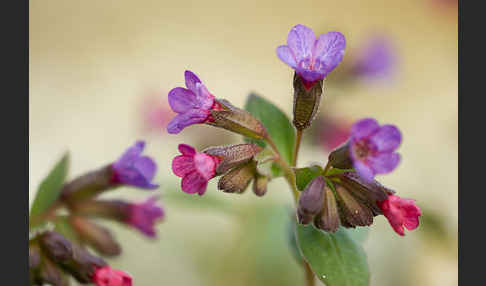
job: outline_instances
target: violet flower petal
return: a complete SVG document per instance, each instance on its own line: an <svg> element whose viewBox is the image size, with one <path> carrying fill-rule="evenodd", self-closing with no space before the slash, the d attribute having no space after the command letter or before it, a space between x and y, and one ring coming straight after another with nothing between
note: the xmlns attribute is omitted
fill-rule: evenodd
<svg viewBox="0 0 486 286"><path fill-rule="evenodd" d="M375 173L385 174L390 172L394 170L398 165L400 161L400 154L396 153L380 153L382 154L378 154L375 156L369 156L367 159L370 165L374 172Z"/></svg>
<svg viewBox="0 0 486 286"><path fill-rule="evenodd" d="M367 137L371 135L379 130L379 125L377 121L375 119L371 118L365 118L353 124L351 128L351 135L354 140L358 140Z"/></svg>
<svg viewBox="0 0 486 286"><path fill-rule="evenodd" d="M291 49L296 59L297 64L300 64L301 61L306 59L310 60L312 57L312 52L316 39L314 32L309 28L300 24L293 27L290 31L288 35L287 42L288 47Z"/></svg>
<svg viewBox="0 0 486 286"><path fill-rule="evenodd" d="M201 80L192 72L188 70L186 70L184 74L185 76L185 83L187 88L195 93L197 93L196 83L201 83Z"/></svg>
<svg viewBox="0 0 486 286"><path fill-rule="evenodd" d="M176 87L169 92L168 97L169 104L173 111L179 113L183 113L193 108L198 106L198 102L195 93L191 90L180 87Z"/></svg>
<svg viewBox="0 0 486 286"><path fill-rule="evenodd" d="M354 162L353 166L360 177L367 181L372 181L375 175L374 170L364 163L358 160L354 161Z"/></svg>
<svg viewBox="0 0 486 286"><path fill-rule="evenodd" d="M156 164L150 157L147 156L143 156L141 157L135 161L134 166L140 173L141 175L149 181L151 181L154 177L157 169L157 165Z"/></svg>
<svg viewBox="0 0 486 286"><path fill-rule="evenodd" d="M378 152L390 152L398 148L401 143L402 139L401 133L397 127L393 125L383 125L377 132L370 137L371 142L373 142L377 148Z"/></svg>
<svg viewBox="0 0 486 286"><path fill-rule="evenodd" d="M314 69L326 74L326 75L330 72L343 60L346 44L344 35L338 32L328 32L328 33L320 35L318 39L315 44L313 53Z"/></svg>
<svg viewBox="0 0 486 286"><path fill-rule="evenodd" d="M295 69L297 68L297 63L295 57L293 53L289 47L284 45L282 45L278 47L276 51L279 58L288 65Z"/></svg>
<svg viewBox="0 0 486 286"><path fill-rule="evenodd" d="M186 127L198 123L202 123L206 120L208 116L208 112L203 110L197 109L192 109L184 113L178 115L171 120L168 125L167 129L168 133L176 134L182 131Z"/></svg>

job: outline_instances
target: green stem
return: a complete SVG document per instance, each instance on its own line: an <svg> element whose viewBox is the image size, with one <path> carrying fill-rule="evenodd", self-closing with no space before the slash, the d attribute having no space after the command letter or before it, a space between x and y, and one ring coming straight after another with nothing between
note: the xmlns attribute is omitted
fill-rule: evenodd
<svg viewBox="0 0 486 286"><path fill-rule="evenodd" d="M298 203L299 193L296 188L295 175L290 166L282 159L280 154L276 146L271 138L268 137L264 139L272 148L276 158L275 162L280 165L283 170L285 174L286 179L291 188L296 208ZM314 286L315 279L314 278L314 274L308 263L304 260L303 260L307 286ZM297 159L297 155L300 147L300 143L302 138L302 132L297 131L296 145L293 156L293 162L292 166L296 167Z"/></svg>
<svg viewBox="0 0 486 286"><path fill-rule="evenodd" d="M297 130L296 139L295 147L293 157L292 167L293 165L294 167L297 165L298 155L302 138L303 132L302 130Z"/></svg>

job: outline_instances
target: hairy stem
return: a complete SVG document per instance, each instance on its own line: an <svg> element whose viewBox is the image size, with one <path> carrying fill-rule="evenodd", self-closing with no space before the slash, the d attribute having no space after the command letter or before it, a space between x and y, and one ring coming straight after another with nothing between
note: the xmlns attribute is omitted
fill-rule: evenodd
<svg viewBox="0 0 486 286"><path fill-rule="evenodd" d="M291 188L296 208L298 203L299 193L296 187L295 175L290 166L282 159L280 154L276 146L271 138L265 138L266 142L270 145L274 153L276 158L275 162L280 165L283 170L285 174L286 179ZM304 259L303 261L306 278L306 282L307 286L314 286L315 279L314 278L314 274L309 265ZM292 167L295 167L297 162L297 156L300 146L300 142L302 138L302 132L297 131L296 145L293 156L293 162Z"/></svg>
<svg viewBox="0 0 486 286"><path fill-rule="evenodd" d="M292 166L294 166L295 167L297 165L298 155L301 143L303 132L302 130L297 130L296 137L295 147L293 157Z"/></svg>

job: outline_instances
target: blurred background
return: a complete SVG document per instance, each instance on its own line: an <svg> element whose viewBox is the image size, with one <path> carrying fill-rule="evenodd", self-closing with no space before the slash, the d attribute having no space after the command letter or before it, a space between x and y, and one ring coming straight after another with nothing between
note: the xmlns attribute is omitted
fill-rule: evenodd
<svg viewBox="0 0 486 286"><path fill-rule="evenodd" d="M241 138L211 127L201 126L187 128L177 136L166 134L165 126L173 115L167 104L167 93L171 88L184 85L183 70L190 69L196 73L216 97L224 98L241 107L251 91L271 100L290 116L292 109L292 71L276 57L276 46L285 44L290 27L300 23L309 26L318 34L336 30L346 35L347 46L344 60L327 79L319 116L306 134L299 160L299 167L314 162L325 164L329 150L344 141L350 125L358 119L372 115L380 122L399 125L404 137L401 147L402 161L396 172L377 178L403 197L414 198L422 209L421 227L401 237L395 234L384 217L377 217L364 242L371 271L371 285L457 285L458 173L457 77L458 63L457 1L442 0L298 1L181 1L94 1L30 0L29 200L31 204L39 183L66 150L71 152L70 179L114 160L137 139L147 140L146 152L157 161L159 168L155 182L160 183L161 203L166 211L165 221L158 225L158 240L149 240L129 229L115 224L110 225L123 247L123 255L108 262L134 275L137 285L302 285L304 275L288 246L288 229L292 199L283 179L275 179L262 199L247 191L243 196L218 192L213 181L204 197L190 196L181 192L179 179L170 172L170 164L179 143L188 143L201 149L209 146L241 142ZM375 70L358 69L365 59L373 57L368 50L377 42L388 61ZM150 194L143 191L125 188L105 196L140 200Z"/></svg>

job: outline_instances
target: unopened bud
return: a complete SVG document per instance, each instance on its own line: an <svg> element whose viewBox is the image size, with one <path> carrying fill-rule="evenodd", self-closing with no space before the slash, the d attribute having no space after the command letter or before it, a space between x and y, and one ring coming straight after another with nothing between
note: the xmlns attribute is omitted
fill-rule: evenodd
<svg viewBox="0 0 486 286"><path fill-rule="evenodd" d="M40 245L42 249L53 261L57 263L62 263L71 260L73 256L73 247L71 243L65 237L58 233L53 231L47 231L39 235L39 239Z"/></svg>
<svg viewBox="0 0 486 286"><path fill-rule="evenodd" d="M106 256L118 256L121 252L121 248L109 230L104 227L90 221L79 216L74 216L71 220L72 225L79 235L80 239L85 243L89 245L95 249L99 253Z"/></svg>
<svg viewBox="0 0 486 286"><path fill-rule="evenodd" d="M47 257L43 257L41 267L39 271L34 279L37 285L41 285L48 284L55 286L65 286L70 285L67 278L59 267L49 259Z"/></svg>
<svg viewBox="0 0 486 286"><path fill-rule="evenodd" d="M332 232L336 232L341 224L340 219L339 211L335 196L331 189L326 184L324 191L324 199L323 206L322 210L316 218L315 222L315 226L325 231Z"/></svg>
<svg viewBox="0 0 486 286"><path fill-rule="evenodd" d="M221 178L218 182L218 189L230 193L243 193L246 189L255 175L256 171L256 162L253 160L245 164L237 167L233 169L221 177Z"/></svg>
<svg viewBox="0 0 486 286"><path fill-rule="evenodd" d="M388 197L388 193L393 191L386 188L377 181L376 180L368 181L361 178L357 173L353 172L349 172L338 175L338 176L342 185L356 198L367 206L372 210L374 215L382 214L382 210L377 206L377 201L385 201Z"/></svg>
<svg viewBox="0 0 486 286"><path fill-rule="evenodd" d="M267 188L268 182L269 181L267 176L261 175L257 173L253 182L253 192L258 196L263 196L267 192Z"/></svg>
<svg viewBox="0 0 486 286"><path fill-rule="evenodd" d="M329 155L328 160L330 165L336 168L343 169L349 169L353 167L353 163L349 153L349 144L350 143L346 142L332 151Z"/></svg>
<svg viewBox="0 0 486 286"><path fill-rule="evenodd" d="M61 235L55 232L50 231L42 234L39 238L40 244L43 251L47 256L50 259L61 266L66 271L72 275L76 280L82 283L90 283L94 274L96 269L107 264L100 258L92 255L86 250L75 244L73 244Z"/></svg>
<svg viewBox="0 0 486 286"><path fill-rule="evenodd" d="M299 223L303 224L307 224L311 222L316 214L318 214L321 210L323 202L323 191L326 184L325 180L323 176L318 176L309 183L299 197L298 208L297 212Z"/></svg>
<svg viewBox="0 0 486 286"><path fill-rule="evenodd" d="M256 155L261 152L263 148L257 145L253 144L236 144L238 145L219 146L207 148L202 152L209 155L219 157L217 158L222 158L216 169L216 174L224 174L229 170L235 167L245 163L249 161Z"/></svg>
<svg viewBox="0 0 486 286"><path fill-rule="evenodd" d="M294 116L293 123L295 127L299 130L303 130L309 127L317 112L319 107L323 86L323 80L318 81L314 84L308 89L303 80L302 77L295 73L293 82L294 90L294 103L293 110Z"/></svg>
<svg viewBox="0 0 486 286"><path fill-rule="evenodd" d="M233 132L243 135L250 138L259 139L266 137L267 133L266 129L259 120L254 117L247 111L233 106L228 101L220 99L214 99L222 106L223 110L211 110L211 114L214 120L206 123L214 126L226 129Z"/></svg>
<svg viewBox="0 0 486 286"><path fill-rule="evenodd" d="M31 241L33 240L29 241L29 269L33 271L36 271L39 267L41 260L41 251L37 241Z"/></svg>
<svg viewBox="0 0 486 286"><path fill-rule="evenodd" d="M61 194L61 199L68 202L72 202L82 200L87 198L92 197L106 190L114 188L118 185L112 183L114 172L111 164L104 167L94 171L92 171L79 177L64 185Z"/></svg>
<svg viewBox="0 0 486 286"><path fill-rule="evenodd" d="M368 207L358 200L344 187L336 183L336 192L338 197L338 201L342 215L341 218L342 225L347 227L364 226L368 226L372 224L374 216L372 212Z"/></svg>

